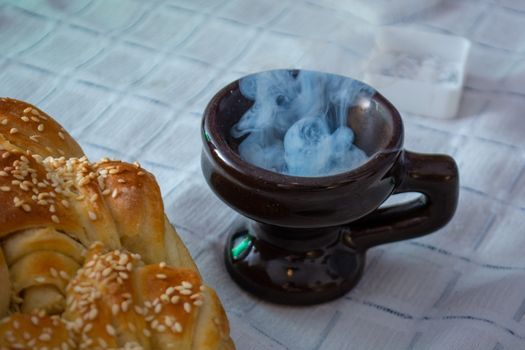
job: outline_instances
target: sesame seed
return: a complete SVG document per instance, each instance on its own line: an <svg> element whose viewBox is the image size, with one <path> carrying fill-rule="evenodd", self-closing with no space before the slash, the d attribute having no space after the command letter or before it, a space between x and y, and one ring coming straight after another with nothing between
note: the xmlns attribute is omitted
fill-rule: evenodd
<svg viewBox="0 0 525 350"><path fill-rule="evenodd" d="M65 137L63 133L59 131L58 133L59 137L63 140L65 140Z"/></svg>
<svg viewBox="0 0 525 350"><path fill-rule="evenodd" d="M92 308L87 316L88 319L91 320L95 319L98 314L98 310L95 308L93 308L93 310Z"/></svg>
<svg viewBox="0 0 525 350"><path fill-rule="evenodd" d="M12 189L8 186L2 186L1 185L0 190L4 192L8 192Z"/></svg>
<svg viewBox="0 0 525 350"><path fill-rule="evenodd" d="M139 306L135 305L134 308L135 312L138 314L143 316L145 314L145 310Z"/></svg>
<svg viewBox="0 0 525 350"><path fill-rule="evenodd" d="M168 326L170 327L174 325L174 318L170 316L165 316L165 321L164 323Z"/></svg>
<svg viewBox="0 0 525 350"><path fill-rule="evenodd" d="M183 306L185 312L190 313L191 311L191 305L189 303L185 302Z"/></svg>
<svg viewBox="0 0 525 350"><path fill-rule="evenodd" d="M34 316L31 316L31 321L36 327L39 323L38 317Z"/></svg>
<svg viewBox="0 0 525 350"><path fill-rule="evenodd" d="M69 202L67 200L63 199L62 201L61 199L61 203L65 208L69 208Z"/></svg>
<svg viewBox="0 0 525 350"><path fill-rule="evenodd" d="M97 218L96 212L95 214L93 211L89 211L88 214L88 215L90 219L90 220L95 221Z"/></svg>
<svg viewBox="0 0 525 350"><path fill-rule="evenodd" d="M155 319L151 322L151 328L155 329L159 324L159 321Z"/></svg>
<svg viewBox="0 0 525 350"><path fill-rule="evenodd" d="M3 119L1 122L2 125L7 125L8 121L7 119Z"/></svg>
<svg viewBox="0 0 525 350"><path fill-rule="evenodd" d="M21 120L25 122L29 122L30 120L27 116L23 116L22 115Z"/></svg>
<svg viewBox="0 0 525 350"><path fill-rule="evenodd" d="M56 208L55 207L52 203L49 208L49 210L51 213L55 213L56 212Z"/></svg>
<svg viewBox="0 0 525 350"><path fill-rule="evenodd" d="M105 349L105 348L109 347L107 345L107 343L104 339L100 338L98 338L98 342L101 347Z"/></svg>
<svg viewBox="0 0 525 350"><path fill-rule="evenodd" d="M89 323L84 327L83 332L86 333L87 333L92 330L93 326L93 323Z"/></svg>
<svg viewBox="0 0 525 350"><path fill-rule="evenodd" d="M111 273L112 269L111 267L109 267L105 268L102 272L102 276L105 277L106 277Z"/></svg>
<svg viewBox="0 0 525 350"><path fill-rule="evenodd" d="M144 336L149 337L151 336L151 333L148 329L144 328L143 331Z"/></svg>
<svg viewBox="0 0 525 350"><path fill-rule="evenodd" d="M114 336L116 335L116 331L114 327L111 325L107 324L106 326L106 330L107 332L110 336Z"/></svg>
<svg viewBox="0 0 525 350"><path fill-rule="evenodd" d="M96 194L94 194L90 197L90 201L93 202L95 202L98 198L98 194L94 193Z"/></svg>
<svg viewBox="0 0 525 350"><path fill-rule="evenodd" d="M31 109L31 113L34 115L39 115L39 112L37 110L33 109Z"/></svg>
<svg viewBox="0 0 525 350"><path fill-rule="evenodd" d="M59 216L53 215L52 214L51 219L52 221L56 223L60 223L60 221L58 217Z"/></svg>
<svg viewBox="0 0 525 350"><path fill-rule="evenodd" d="M159 265L160 268L162 269L166 267L166 263L164 262L160 262Z"/></svg>
<svg viewBox="0 0 525 350"><path fill-rule="evenodd" d="M23 112L24 113L30 113L32 109L31 107L28 107L24 109Z"/></svg>
<svg viewBox="0 0 525 350"><path fill-rule="evenodd" d="M118 190L115 188L112 192L111 196L112 198L116 198L118 194Z"/></svg>
<svg viewBox="0 0 525 350"><path fill-rule="evenodd" d="M66 272L61 270L59 273L60 277L66 280L70 279L69 278L69 276Z"/></svg>
<svg viewBox="0 0 525 350"><path fill-rule="evenodd" d="M39 132L43 132L44 130L44 126L43 124L39 124L37 128L37 129Z"/></svg>
<svg viewBox="0 0 525 350"><path fill-rule="evenodd" d="M31 209L30 205L26 204L22 204L22 209L26 212L30 212L31 210Z"/></svg>
<svg viewBox="0 0 525 350"><path fill-rule="evenodd" d="M180 298L178 295L174 295L176 296L171 297L170 302L173 304L177 304Z"/></svg>
<svg viewBox="0 0 525 350"><path fill-rule="evenodd" d="M117 313L121 310L120 309L118 304L113 304L111 310L112 310L112 314L114 315L119 314Z"/></svg>
<svg viewBox="0 0 525 350"><path fill-rule="evenodd" d="M8 175L8 173L2 170L1 172L0 170L0 176L5 177L9 176Z"/></svg>
<svg viewBox="0 0 525 350"><path fill-rule="evenodd" d="M102 191L102 193L105 197L106 196L111 194L111 190L110 189L106 189Z"/></svg>
<svg viewBox="0 0 525 350"><path fill-rule="evenodd" d="M156 327L156 330L161 333L166 331L166 326L165 326L161 324L160 325Z"/></svg>
<svg viewBox="0 0 525 350"><path fill-rule="evenodd" d="M156 278L159 279L165 279L168 277L164 274L156 274Z"/></svg>
<svg viewBox="0 0 525 350"><path fill-rule="evenodd" d="M191 290L185 289L182 290L178 292L182 295L188 295L192 294Z"/></svg>
<svg viewBox="0 0 525 350"><path fill-rule="evenodd" d="M14 197L13 201L15 206L16 207L20 207L24 202L17 197Z"/></svg>
<svg viewBox="0 0 525 350"><path fill-rule="evenodd" d="M162 309L162 304L157 304L154 309L154 311L156 314L160 313L160 312Z"/></svg>
<svg viewBox="0 0 525 350"><path fill-rule="evenodd" d="M182 325L178 322L176 322L173 327L174 329L177 333L181 333L183 329L182 330Z"/></svg>
<svg viewBox="0 0 525 350"><path fill-rule="evenodd" d="M129 306L131 303L131 301L127 300L129 301L125 301L121 303L121 307L123 312L127 312L129 308Z"/></svg>
<svg viewBox="0 0 525 350"><path fill-rule="evenodd" d="M16 134L18 131L18 129L16 128L11 128L10 130L10 134Z"/></svg>
<svg viewBox="0 0 525 350"><path fill-rule="evenodd" d="M38 338L41 342L42 341L46 342L51 340L51 338L50 334L45 333L41 334Z"/></svg>
<svg viewBox="0 0 525 350"><path fill-rule="evenodd" d="M128 262L129 258L130 257L126 254L121 254L120 253L119 258L118 264L120 265L124 265Z"/></svg>
<svg viewBox="0 0 525 350"><path fill-rule="evenodd" d="M193 286L190 282L184 281L183 280L181 284L184 288L191 289Z"/></svg>
<svg viewBox="0 0 525 350"><path fill-rule="evenodd" d="M146 174L144 173L146 172L141 171L137 172L138 177L139 176L142 176Z"/></svg>
<svg viewBox="0 0 525 350"><path fill-rule="evenodd" d="M199 299L200 300L197 300L192 304L196 306L201 306L203 305L203 301Z"/></svg>
<svg viewBox="0 0 525 350"><path fill-rule="evenodd" d="M51 276L56 277L58 277L58 272L55 268L51 267L50 270L50 272Z"/></svg>
<svg viewBox="0 0 525 350"><path fill-rule="evenodd" d="M9 157L10 156L10 152L5 152L2 154L2 158L4 159Z"/></svg>

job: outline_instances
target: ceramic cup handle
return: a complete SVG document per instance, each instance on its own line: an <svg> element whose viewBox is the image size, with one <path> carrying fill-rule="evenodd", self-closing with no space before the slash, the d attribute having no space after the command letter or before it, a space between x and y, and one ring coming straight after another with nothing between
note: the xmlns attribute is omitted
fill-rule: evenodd
<svg viewBox="0 0 525 350"><path fill-rule="evenodd" d="M364 249L381 244L418 237L432 232L444 226L452 217L456 209L459 192L459 177L456 163L451 157L443 155L436 155L420 154L406 151L399 158L401 172L398 184L393 193L418 192L422 194L419 198L403 204L378 209L361 219L349 224L352 240L358 248Z"/></svg>

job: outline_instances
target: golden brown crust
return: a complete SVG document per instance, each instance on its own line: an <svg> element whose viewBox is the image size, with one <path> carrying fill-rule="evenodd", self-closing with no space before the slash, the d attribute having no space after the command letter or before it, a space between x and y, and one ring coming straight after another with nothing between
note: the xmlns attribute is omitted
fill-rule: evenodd
<svg viewBox="0 0 525 350"><path fill-rule="evenodd" d="M9 271L3 253L2 249L0 249L0 286L3 286L0 289L0 319L5 316L6 316L9 309L11 288L10 282Z"/></svg>
<svg viewBox="0 0 525 350"><path fill-rule="evenodd" d="M118 161L109 161L97 164L97 172L105 174L104 189L108 195L105 197L108 207L120 233L120 239L123 245L129 250L140 253L146 262L157 262L166 260L165 250L163 246L164 234L164 209L159 187L153 175L143 169L137 164L130 164ZM143 242L148 242L147 246Z"/></svg>
<svg viewBox="0 0 525 350"><path fill-rule="evenodd" d="M194 340L193 349L212 349L231 350L236 349L230 337L230 332L228 320L219 298L213 289L209 288L205 288L203 292L203 297L206 301L203 305L197 322L196 331L193 337Z"/></svg>
<svg viewBox="0 0 525 350"><path fill-rule="evenodd" d="M59 313L63 311L65 304L64 292L65 286L84 261L85 248L75 240L51 227L20 231L4 240L0 246L6 254L5 258L9 267L13 284L13 299L15 303L14 309L19 309L24 312L29 312L34 309L43 309L50 313Z"/></svg>
<svg viewBox="0 0 525 350"><path fill-rule="evenodd" d="M16 348L18 342L27 348L62 346L66 348L163 349L233 349L225 313L214 291L203 287L200 275L186 248L165 216L160 190L153 176L138 165L104 159L98 163L89 162L76 142L48 115L25 102L0 98L0 285L8 288L0 288L0 319L8 313L0 328L0 349ZM34 327L34 316L47 333L28 345L35 337L40 337L43 331ZM91 290L97 298L86 302L85 290ZM123 267L115 258L128 260ZM98 242L88 253L86 248Z"/></svg>
<svg viewBox="0 0 525 350"><path fill-rule="evenodd" d="M41 334L34 326L49 327L38 346L55 346L62 343L75 344L75 348L89 349L124 348L139 345L142 349L169 350L216 349L218 344L229 344L227 322L223 311L213 291L203 285L200 277L195 271L170 267L163 263L144 265L139 255L119 250L106 252L101 244L94 244L88 253L84 267L80 269L67 288L68 299L66 311L62 318L51 318L33 313L32 319L18 313L12 315L4 320L4 328L0 327L0 345L10 347L20 344L28 346L28 341L36 337L40 338ZM30 332L30 337L25 336L17 330Z"/></svg>
<svg viewBox="0 0 525 350"><path fill-rule="evenodd" d="M43 157L54 156L58 157L63 156L68 158L75 157L81 157L83 153L80 147L68 133L52 118L36 107L25 102L9 98L0 98L0 148L3 146L8 149L17 149L22 152L28 150Z"/></svg>
<svg viewBox="0 0 525 350"><path fill-rule="evenodd" d="M5 254L5 258L8 264L11 265L24 256L40 251L51 251L62 254L69 257L78 264L83 264L86 250L84 246L69 236L58 231L51 227L44 227L42 228L25 230L21 231L4 241L3 248Z"/></svg>
<svg viewBox="0 0 525 350"><path fill-rule="evenodd" d="M95 241L101 241L114 249L120 246L118 235L111 215L101 197L101 192L97 184L89 178L95 174L92 165L85 159L81 158L63 159L48 158L44 159L37 155L28 154L12 151L0 159L0 202L3 206L0 216L0 238L16 231L40 227L50 227L66 232L85 245Z"/></svg>
<svg viewBox="0 0 525 350"><path fill-rule="evenodd" d="M71 333L67 328L65 323L57 316L49 316L42 313L25 314L17 313L0 321L0 349L65 349L75 349L77 348Z"/></svg>
<svg viewBox="0 0 525 350"><path fill-rule="evenodd" d="M169 265L183 268L187 268L192 270L198 273L198 269L189 252L187 248L173 227L170 223L167 217L165 215L164 226L164 243L166 254L166 261Z"/></svg>

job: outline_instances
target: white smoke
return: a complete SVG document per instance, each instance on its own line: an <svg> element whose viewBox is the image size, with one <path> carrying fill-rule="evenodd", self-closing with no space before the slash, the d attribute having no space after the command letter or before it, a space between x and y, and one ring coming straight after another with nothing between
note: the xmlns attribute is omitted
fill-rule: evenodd
<svg viewBox="0 0 525 350"><path fill-rule="evenodd" d="M297 176L325 176L347 171L360 165L366 161L367 155L353 144L354 134L347 124L348 108L356 104L357 99L370 98L376 92L372 88L358 81L340 76L324 73L308 71L274 70L248 76L240 80L240 90L244 97L255 101L253 105L231 129L231 135L236 138L247 137L239 144L239 153L242 159L257 166L280 173Z"/></svg>

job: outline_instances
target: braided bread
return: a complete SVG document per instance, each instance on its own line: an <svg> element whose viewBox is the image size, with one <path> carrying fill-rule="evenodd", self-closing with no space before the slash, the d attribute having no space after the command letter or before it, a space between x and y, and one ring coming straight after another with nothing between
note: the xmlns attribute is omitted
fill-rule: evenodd
<svg viewBox="0 0 525 350"><path fill-rule="evenodd" d="M104 159L97 163L88 162L80 147L62 127L42 111L22 101L2 98L0 104L0 246L0 349L233 349L226 316L214 291L204 285L197 269L186 248L165 216L160 190L153 176L138 165Z"/></svg>

